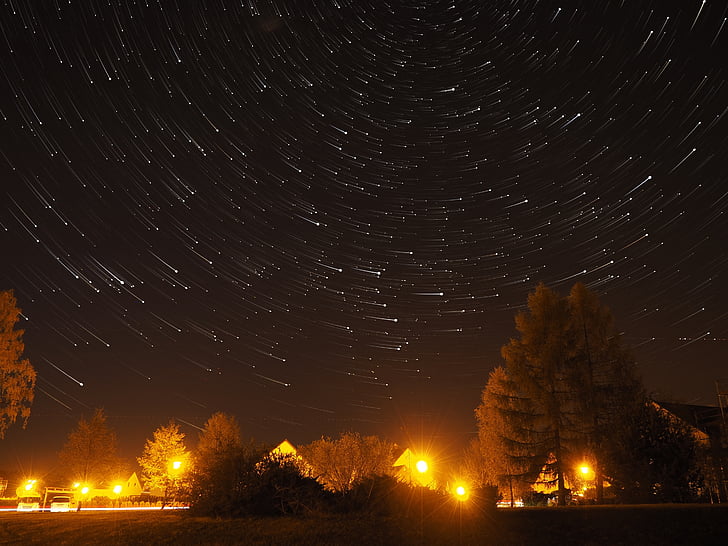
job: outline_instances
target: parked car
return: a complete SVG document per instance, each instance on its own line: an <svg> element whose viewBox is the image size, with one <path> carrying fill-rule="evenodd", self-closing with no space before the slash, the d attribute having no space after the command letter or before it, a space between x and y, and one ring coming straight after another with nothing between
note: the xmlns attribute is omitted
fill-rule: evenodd
<svg viewBox="0 0 728 546"><path fill-rule="evenodd" d="M53 497L50 504L50 512L67 512L71 510L71 500L70 496L62 495L58 495Z"/></svg>

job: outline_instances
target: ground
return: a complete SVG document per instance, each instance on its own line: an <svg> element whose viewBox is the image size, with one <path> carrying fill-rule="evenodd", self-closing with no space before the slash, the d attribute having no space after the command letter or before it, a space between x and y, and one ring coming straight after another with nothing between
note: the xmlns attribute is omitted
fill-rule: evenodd
<svg viewBox="0 0 728 546"><path fill-rule="evenodd" d="M0 544L68 544L143 545L151 544L188 545L280 544L317 545L394 544L398 546L413 544L497 544L572 545L627 544L696 544L707 545L728 543L728 505L662 505L658 506L634 506L506 509L474 517L465 510L443 515L402 518L342 515L295 518L251 518L229 520L195 517L181 511L47 513L21 514L10 512L0 513Z"/></svg>

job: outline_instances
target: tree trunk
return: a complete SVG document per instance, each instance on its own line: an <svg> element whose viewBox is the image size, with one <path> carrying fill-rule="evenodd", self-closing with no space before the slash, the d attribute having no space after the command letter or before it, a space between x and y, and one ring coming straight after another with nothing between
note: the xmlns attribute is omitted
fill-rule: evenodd
<svg viewBox="0 0 728 546"><path fill-rule="evenodd" d="M558 423L555 423L555 431L554 454L556 459L555 464L555 468L557 475L557 483L558 487L557 498L557 506L566 506L566 493L565 484L562 466L563 461L562 458L562 453L560 435L560 429Z"/></svg>
<svg viewBox="0 0 728 546"><path fill-rule="evenodd" d="M597 457L595 457L594 462L595 488L595 500L596 504L603 504L604 492L603 476L602 476L600 467L599 462Z"/></svg>
<svg viewBox="0 0 728 546"><path fill-rule="evenodd" d="M510 505L512 509L515 505L513 489L513 478L511 474L509 474L509 479Z"/></svg>

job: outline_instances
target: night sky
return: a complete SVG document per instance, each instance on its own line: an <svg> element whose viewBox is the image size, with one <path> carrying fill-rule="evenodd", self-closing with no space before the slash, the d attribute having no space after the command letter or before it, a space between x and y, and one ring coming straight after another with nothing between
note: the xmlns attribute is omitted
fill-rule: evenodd
<svg viewBox="0 0 728 546"><path fill-rule="evenodd" d="M574 282L583 281L611 307L650 392L692 403L717 405L715 379L727 378L728 332L728 114L728 4L716 1L398 1L340 0L302 1L6 0L0 4L0 289L13 288L24 318L26 353L39 374L29 428L14 427L0 444L0 469L45 469L81 415L103 406L126 457L137 456L154 429L174 418L191 438L214 411L227 411L239 419L245 437L299 443L351 429L406 443L455 444L475 430L473 412L490 370L501 362L500 347L516 334L513 318L539 281L565 294Z"/></svg>

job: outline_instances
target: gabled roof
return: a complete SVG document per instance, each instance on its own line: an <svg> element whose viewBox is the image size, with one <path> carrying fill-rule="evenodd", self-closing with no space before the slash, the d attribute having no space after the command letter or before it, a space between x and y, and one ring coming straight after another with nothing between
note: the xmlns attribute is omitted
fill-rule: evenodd
<svg viewBox="0 0 728 546"><path fill-rule="evenodd" d="M712 436L720 430L722 421L720 407L677 403L671 402L657 402L660 406L689 424Z"/></svg>
<svg viewBox="0 0 728 546"><path fill-rule="evenodd" d="M297 450L294 445L290 443L286 438L281 443L271 450L270 454L287 455L297 455Z"/></svg>
<svg viewBox="0 0 728 546"><path fill-rule="evenodd" d="M395 461L392 465L394 467L408 467L412 465L412 461L414 457L413 452L409 448L405 448L401 454Z"/></svg>
<svg viewBox="0 0 728 546"><path fill-rule="evenodd" d="M136 472L133 472L126 482L126 486L124 489L125 495L137 495L141 494L142 490L141 483L138 478Z"/></svg>
<svg viewBox="0 0 728 546"><path fill-rule="evenodd" d="M659 410L667 415L671 422L675 423L680 422L688 426L692 434L697 441L707 444L710 440L709 434L697 426L696 422L685 412L685 405L681 404L667 403L659 403L653 400L652 404ZM685 418L679 414L684 414L688 418Z"/></svg>

